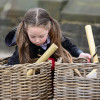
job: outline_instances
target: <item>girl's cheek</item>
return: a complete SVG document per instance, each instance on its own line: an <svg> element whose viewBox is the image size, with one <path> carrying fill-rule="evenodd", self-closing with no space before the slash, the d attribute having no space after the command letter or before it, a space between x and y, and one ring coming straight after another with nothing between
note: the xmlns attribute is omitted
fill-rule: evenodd
<svg viewBox="0 0 100 100"><path fill-rule="evenodd" d="M41 41L44 43L46 42L47 38L45 38Z"/></svg>
<svg viewBox="0 0 100 100"><path fill-rule="evenodd" d="M34 43L34 39L29 38L29 40L33 43Z"/></svg>

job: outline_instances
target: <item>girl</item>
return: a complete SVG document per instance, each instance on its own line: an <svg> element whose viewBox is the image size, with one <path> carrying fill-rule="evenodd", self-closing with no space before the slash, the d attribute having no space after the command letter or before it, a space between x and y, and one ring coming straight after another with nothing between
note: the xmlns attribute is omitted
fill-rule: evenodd
<svg viewBox="0 0 100 100"><path fill-rule="evenodd" d="M79 57L83 57L88 58L88 59L92 57L88 54L84 53L80 50L74 45L69 41L69 39L62 35L61 32L60 27L57 21L50 16L48 12L44 9L40 8L36 8L32 9L29 9L31 10L27 11L22 22L18 25L19 26L10 32L8 34L5 39L6 44L9 46L17 45L16 46L15 51L11 57L9 58L8 65L12 65L21 63L21 64L25 63L29 63L33 62L35 58L39 58L48 48L52 43L55 43L58 47L57 51L50 57L55 58L53 59L57 60L57 58L62 57L63 61L64 62L71 63L72 61L72 57L70 56Z"/></svg>

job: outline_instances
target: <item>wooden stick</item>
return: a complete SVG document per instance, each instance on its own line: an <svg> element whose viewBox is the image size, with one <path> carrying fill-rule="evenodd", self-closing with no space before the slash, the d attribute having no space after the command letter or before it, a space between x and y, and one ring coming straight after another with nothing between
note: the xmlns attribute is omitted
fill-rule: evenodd
<svg viewBox="0 0 100 100"><path fill-rule="evenodd" d="M43 62L47 60L58 48L54 43L48 48L48 50L35 62L38 63Z"/></svg>
<svg viewBox="0 0 100 100"><path fill-rule="evenodd" d="M76 72L81 78L82 76L78 69L74 69L75 73Z"/></svg>
<svg viewBox="0 0 100 100"><path fill-rule="evenodd" d="M91 25L86 25L85 28L88 41L90 52L91 56L93 56L94 55L96 51L95 50L95 44L92 31ZM93 63L97 63L98 61L98 59L97 54L93 59Z"/></svg>
<svg viewBox="0 0 100 100"><path fill-rule="evenodd" d="M95 50L95 44L93 36L93 34L92 30L91 25L86 25L85 28L87 38L89 46L89 48L91 56L93 56L94 55L96 51ZM93 76L93 74L95 74L97 70L98 69L94 69L86 76L89 77ZM93 63L95 63L99 62L97 55L93 58Z"/></svg>
<svg viewBox="0 0 100 100"><path fill-rule="evenodd" d="M59 48L56 46L57 45L53 43L48 49L36 62L37 63L45 62L47 59ZM29 69L27 73L27 76L29 76L33 75L33 71L34 73L33 69Z"/></svg>

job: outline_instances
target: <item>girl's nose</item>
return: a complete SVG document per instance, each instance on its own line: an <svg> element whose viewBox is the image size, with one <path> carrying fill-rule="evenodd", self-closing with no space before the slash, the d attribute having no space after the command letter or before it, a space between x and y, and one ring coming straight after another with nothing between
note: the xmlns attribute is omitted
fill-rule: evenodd
<svg viewBox="0 0 100 100"><path fill-rule="evenodd" d="M35 38L35 42L38 43L40 42L40 39L37 38L36 40Z"/></svg>

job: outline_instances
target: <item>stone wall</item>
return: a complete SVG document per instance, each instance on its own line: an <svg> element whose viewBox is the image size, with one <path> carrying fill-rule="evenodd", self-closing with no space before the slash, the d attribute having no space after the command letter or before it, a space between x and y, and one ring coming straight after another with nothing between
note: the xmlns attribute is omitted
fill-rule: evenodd
<svg viewBox="0 0 100 100"><path fill-rule="evenodd" d="M96 47L97 46L100 45L100 0L69 0L69 2L65 5L60 14L61 22L61 28L65 33L66 35L70 37L73 42L74 43L85 52L88 52L89 54L89 48L86 35L85 29L85 25L89 24L92 25L93 34L95 42ZM98 55L100 55L100 52L98 52ZM98 51L100 51L99 49Z"/></svg>
<svg viewBox="0 0 100 100"><path fill-rule="evenodd" d="M67 37L69 37L70 40L82 50L85 52L90 53L89 51L89 47L87 39L85 29L85 25L87 24L81 23L72 23L69 22L61 24L61 28L64 33ZM91 24L92 28L95 44L96 46L100 45L100 24L92 24L92 26ZM98 48L98 53L100 56L100 51Z"/></svg>

